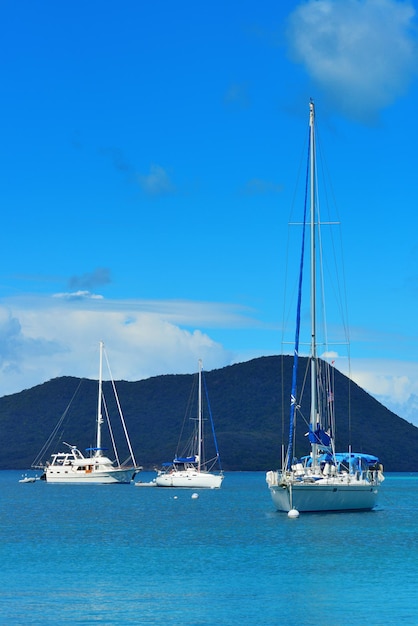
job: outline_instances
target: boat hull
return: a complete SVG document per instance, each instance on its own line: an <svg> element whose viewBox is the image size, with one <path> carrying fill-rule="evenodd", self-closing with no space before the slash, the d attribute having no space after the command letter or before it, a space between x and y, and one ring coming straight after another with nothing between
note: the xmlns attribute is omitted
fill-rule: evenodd
<svg viewBox="0 0 418 626"><path fill-rule="evenodd" d="M189 471L176 471L169 473L160 473L155 479L155 483L157 487L195 488L208 488L213 489L220 488L223 480L223 475L217 474L212 474L207 472Z"/></svg>
<svg viewBox="0 0 418 626"><path fill-rule="evenodd" d="M133 468L128 469L118 469L102 471L81 472L69 469L59 471L47 469L44 474L46 482L51 483L89 484L130 484L139 470Z"/></svg>
<svg viewBox="0 0 418 626"><path fill-rule="evenodd" d="M278 485L270 486L271 497L277 510L288 512L293 509L303 512L342 511L372 510L377 504L378 489L376 485L351 483L345 484L334 484L308 483L306 484Z"/></svg>

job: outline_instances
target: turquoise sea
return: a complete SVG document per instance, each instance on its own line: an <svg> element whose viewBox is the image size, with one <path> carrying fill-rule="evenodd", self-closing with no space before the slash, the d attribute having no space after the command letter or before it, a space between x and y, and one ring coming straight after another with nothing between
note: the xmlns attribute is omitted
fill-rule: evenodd
<svg viewBox="0 0 418 626"><path fill-rule="evenodd" d="M370 513L302 514L295 520L275 511L262 472L227 473L221 490L201 491L195 500L189 490L139 488L132 485L89 486L18 483L22 472L1 470L0 579L0 624L70 624L195 626L202 625L299 625L418 624L418 474L389 474L383 484L378 508ZM140 480L149 481L155 474L141 473Z"/></svg>

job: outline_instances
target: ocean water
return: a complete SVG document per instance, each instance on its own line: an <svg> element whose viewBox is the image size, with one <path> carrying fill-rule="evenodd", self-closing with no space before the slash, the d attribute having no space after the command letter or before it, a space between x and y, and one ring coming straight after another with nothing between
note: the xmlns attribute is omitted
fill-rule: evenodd
<svg viewBox="0 0 418 626"><path fill-rule="evenodd" d="M197 626L202 625L299 625L418 624L418 474L389 474L382 486L379 505L373 512L301 514L297 520L275 511L262 472L227 473L221 490L199 491L199 499L193 499L191 490L138 488L131 485L88 486L18 483L22 472L0 471L0 624L68 624ZM141 481L151 480L153 473L141 473Z"/></svg>

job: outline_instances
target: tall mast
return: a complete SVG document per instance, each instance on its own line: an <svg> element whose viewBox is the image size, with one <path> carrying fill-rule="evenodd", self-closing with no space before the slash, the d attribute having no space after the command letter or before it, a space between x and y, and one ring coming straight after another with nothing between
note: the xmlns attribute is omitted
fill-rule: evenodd
<svg viewBox="0 0 418 626"><path fill-rule="evenodd" d="M98 401L97 416L97 430L96 445L96 449L95 456L101 456L101 426L103 422L102 413L102 374L103 352L103 343L101 340L100 344L99 371Z"/></svg>
<svg viewBox="0 0 418 626"><path fill-rule="evenodd" d="M202 440L202 361L203 360L199 359L198 364L199 368L198 393L198 471L200 471L201 467Z"/></svg>
<svg viewBox="0 0 418 626"><path fill-rule="evenodd" d="M316 190L315 186L316 176L316 166L315 159L316 155L315 140L315 116L314 103L310 100L310 201L310 226L311 248L311 400L310 419L311 429L316 430L317 414L317 358L316 335L316 226L315 222L316 218L315 202ZM316 461L317 444L312 443L313 462L315 466Z"/></svg>

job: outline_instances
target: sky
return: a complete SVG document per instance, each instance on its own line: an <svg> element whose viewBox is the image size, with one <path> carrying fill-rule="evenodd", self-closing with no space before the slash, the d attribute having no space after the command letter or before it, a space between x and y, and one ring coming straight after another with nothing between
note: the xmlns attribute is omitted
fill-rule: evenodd
<svg viewBox="0 0 418 626"><path fill-rule="evenodd" d="M97 378L99 341L105 343L115 379L138 380L158 375L195 372L199 357L207 370L281 352L286 243L294 193L306 138L310 97L315 101L317 122L341 222L351 344L351 375L356 382L397 414L418 426L418 188L417 184L418 106L418 2L387 0L315 0L286 2L235 0L190 1L90 0L3 0L0 6L0 95L2 104L0 151L0 395L15 393L62 375ZM346 363L336 359L336 366L346 372Z"/></svg>

